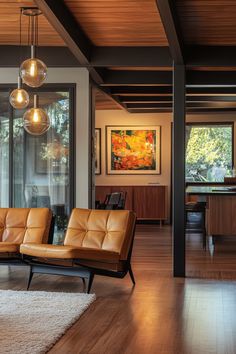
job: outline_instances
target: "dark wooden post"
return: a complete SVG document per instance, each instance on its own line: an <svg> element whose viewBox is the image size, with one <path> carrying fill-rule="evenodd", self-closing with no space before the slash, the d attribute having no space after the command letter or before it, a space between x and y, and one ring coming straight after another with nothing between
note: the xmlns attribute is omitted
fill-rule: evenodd
<svg viewBox="0 0 236 354"><path fill-rule="evenodd" d="M172 153L173 169L172 167L173 175L172 181L173 185L173 249L173 275L176 277L185 277L185 66L181 64L179 65L174 65L173 84L173 149Z"/></svg>
<svg viewBox="0 0 236 354"><path fill-rule="evenodd" d="M95 141L95 115L96 93L96 89L92 82L91 78L90 80L89 91L89 137L88 141L89 147L89 165L88 163L89 169L88 173L89 179L89 188L88 192L89 194L88 198L89 204L89 208L95 208L95 155L94 157L95 149L94 145Z"/></svg>

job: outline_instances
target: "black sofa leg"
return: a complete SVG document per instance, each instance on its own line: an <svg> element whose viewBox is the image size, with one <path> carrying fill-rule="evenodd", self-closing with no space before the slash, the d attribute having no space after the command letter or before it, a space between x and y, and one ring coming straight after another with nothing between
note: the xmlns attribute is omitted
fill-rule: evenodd
<svg viewBox="0 0 236 354"><path fill-rule="evenodd" d="M87 293L89 294L91 289L94 278L94 274L95 273L91 272L88 279L88 284Z"/></svg>
<svg viewBox="0 0 236 354"><path fill-rule="evenodd" d="M130 264L129 267L129 274L132 281L133 285L135 285L135 280L134 275Z"/></svg>
<svg viewBox="0 0 236 354"><path fill-rule="evenodd" d="M81 278L83 283L83 291L85 291L86 287L86 285L85 278Z"/></svg>
<svg viewBox="0 0 236 354"><path fill-rule="evenodd" d="M30 267L30 272L28 280L27 289L28 291L34 274L32 271L32 267Z"/></svg>

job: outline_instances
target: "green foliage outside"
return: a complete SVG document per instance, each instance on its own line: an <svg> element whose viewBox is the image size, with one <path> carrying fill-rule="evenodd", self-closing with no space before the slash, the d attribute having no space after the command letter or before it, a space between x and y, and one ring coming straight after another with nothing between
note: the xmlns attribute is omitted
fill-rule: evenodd
<svg viewBox="0 0 236 354"><path fill-rule="evenodd" d="M186 128L186 173L187 181L199 181L203 182L212 181L223 181L225 175L229 175L232 169L232 127L220 125L218 126L200 126L188 125Z"/></svg>

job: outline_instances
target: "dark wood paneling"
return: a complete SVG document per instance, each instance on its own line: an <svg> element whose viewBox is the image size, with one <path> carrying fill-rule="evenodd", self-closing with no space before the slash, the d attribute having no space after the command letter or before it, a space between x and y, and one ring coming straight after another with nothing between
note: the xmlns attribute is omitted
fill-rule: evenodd
<svg viewBox="0 0 236 354"><path fill-rule="evenodd" d="M209 196L208 199L207 229L209 235L232 235L236 236L236 220L235 216L236 212L236 196Z"/></svg>
<svg viewBox="0 0 236 354"><path fill-rule="evenodd" d="M96 186L95 189L95 198L97 201L104 202L106 195L111 193L111 191L112 187L110 186Z"/></svg>
<svg viewBox="0 0 236 354"><path fill-rule="evenodd" d="M126 209L134 211L137 215L137 219L148 219L165 220L168 218L167 199L167 186L96 186L96 200L103 201L107 193L123 191L127 191Z"/></svg>
<svg viewBox="0 0 236 354"><path fill-rule="evenodd" d="M133 198L133 206L138 218L141 219L167 219L167 208L166 197L167 199L166 192L167 190L165 186L136 186Z"/></svg>

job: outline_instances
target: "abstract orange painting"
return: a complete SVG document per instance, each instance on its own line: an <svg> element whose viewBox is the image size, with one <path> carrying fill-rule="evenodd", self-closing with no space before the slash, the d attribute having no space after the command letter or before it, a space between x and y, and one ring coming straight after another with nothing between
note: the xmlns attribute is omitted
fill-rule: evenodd
<svg viewBox="0 0 236 354"><path fill-rule="evenodd" d="M125 127L113 126L106 126L107 138L107 174L160 174L160 126L129 126Z"/></svg>

